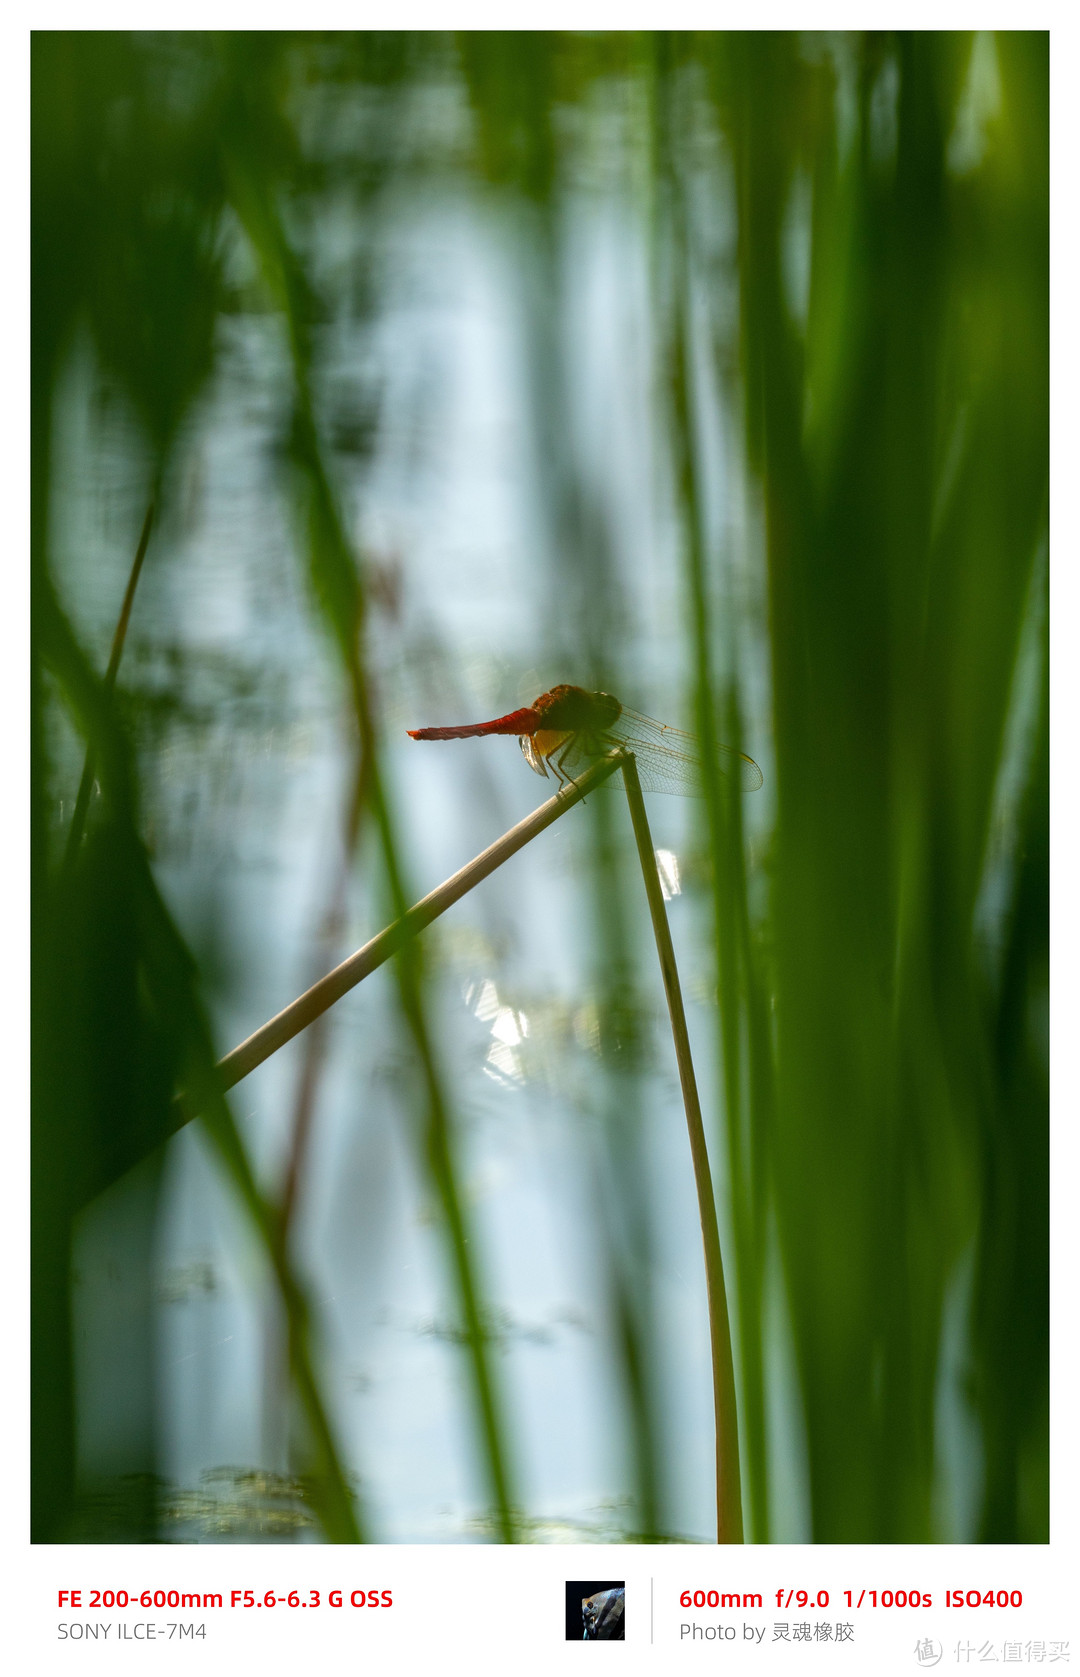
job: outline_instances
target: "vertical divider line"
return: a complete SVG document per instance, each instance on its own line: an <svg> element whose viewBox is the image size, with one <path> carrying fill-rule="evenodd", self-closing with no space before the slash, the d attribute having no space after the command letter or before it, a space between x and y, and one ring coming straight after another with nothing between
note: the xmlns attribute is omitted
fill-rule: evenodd
<svg viewBox="0 0 1080 1677"><path fill-rule="evenodd" d="M729 1317L711 1171L676 962L635 760L629 752L622 757L622 770L664 984L677 1059L697 1192L704 1253L710 1334L715 1424L717 1543L743 1543L737 1409Z"/></svg>

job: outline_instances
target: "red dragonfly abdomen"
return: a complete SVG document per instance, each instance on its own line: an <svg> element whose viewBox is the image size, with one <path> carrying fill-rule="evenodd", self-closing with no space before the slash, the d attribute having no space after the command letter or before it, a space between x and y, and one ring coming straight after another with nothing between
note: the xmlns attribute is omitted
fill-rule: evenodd
<svg viewBox="0 0 1080 1677"><path fill-rule="evenodd" d="M491 721L478 724L408 730L409 737L419 740L436 741L491 735L532 735L540 725L541 717L534 708L523 708Z"/></svg>
<svg viewBox="0 0 1080 1677"><path fill-rule="evenodd" d="M520 709L493 720L477 724L408 730L409 737L419 740L449 740L491 735L534 736L542 729L563 737L572 733L599 734L617 718L621 710L619 702L607 694L590 692L577 686L559 684L536 700L532 706Z"/></svg>

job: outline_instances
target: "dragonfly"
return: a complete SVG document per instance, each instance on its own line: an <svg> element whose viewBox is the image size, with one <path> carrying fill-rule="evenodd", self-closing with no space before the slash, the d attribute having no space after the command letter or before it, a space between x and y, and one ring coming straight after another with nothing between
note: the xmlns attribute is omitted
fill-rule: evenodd
<svg viewBox="0 0 1080 1677"><path fill-rule="evenodd" d="M546 778L551 775L563 786L599 758L620 747L635 755L641 786L647 791L701 797L704 789L701 743L692 735L660 723L627 707L612 695L563 683L540 695L531 705L483 723L407 730L410 738L428 742L496 735L517 735L524 757L534 772ZM736 777L744 791L757 790L763 783L762 771L752 759L731 747L717 745L715 762L721 773Z"/></svg>

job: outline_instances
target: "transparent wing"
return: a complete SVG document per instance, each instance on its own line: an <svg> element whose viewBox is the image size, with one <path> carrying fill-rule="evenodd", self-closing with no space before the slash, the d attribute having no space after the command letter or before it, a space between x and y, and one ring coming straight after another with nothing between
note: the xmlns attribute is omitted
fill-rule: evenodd
<svg viewBox="0 0 1080 1677"><path fill-rule="evenodd" d="M641 788L646 791L693 797L703 796L704 790L700 762L686 753L677 753L669 747L658 747L645 740L619 740L634 754Z"/></svg>
<svg viewBox="0 0 1080 1677"><path fill-rule="evenodd" d="M548 770L543 759L535 750L532 738L528 735L520 735L519 740L520 748L525 759L534 772L543 777L548 777Z"/></svg>
<svg viewBox="0 0 1080 1677"><path fill-rule="evenodd" d="M633 750L643 790L689 796L702 796L700 766L696 760L644 741L623 741L609 733L593 735L577 734L563 747L552 755L565 775L575 778L600 757L623 745ZM609 789L619 786L617 774L601 784Z"/></svg>
<svg viewBox="0 0 1080 1677"><path fill-rule="evenodd" d="M606 737L612 742L624 745L634 752L643 789L692 796L703 796L703 785L700 744L694 736L656 721L624 707L615 723L608 728ZM763 782L761 770L753 760L730 747L717 745L716 765L724 775L737 775L744 791L759 789Z"/></svg>

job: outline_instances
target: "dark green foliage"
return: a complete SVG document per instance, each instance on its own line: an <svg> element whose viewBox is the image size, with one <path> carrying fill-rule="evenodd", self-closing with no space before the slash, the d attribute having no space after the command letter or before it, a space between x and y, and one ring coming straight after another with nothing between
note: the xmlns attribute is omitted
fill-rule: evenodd
<svg viewBox="0 0 1080 1677"><path fill-rule="evenodd" d="M843 141L822 72L780 35L716 42L716 104L731 144L739 199L743 372L750 453L762 477L768 545L778 805L771 926L775 960L777 1093L772 1154L777 1213L806 1405L816 1539L919 1541L933 1536L934 1407L943 1292L978 1228L986 1366L979 1386L987 1425L987 1537L1046 1538L1046 1504L1018 1504L1019 1457L1038 1431L1046 1364L1045 1093L1023 1040L1018 1081L1002 1074L1000 1009L1013 981L1011 963L1045 950L1046 904L1032 893L1038 838L1017 876L1013 947L989 978L975 923L1024 614L1045 529L1048 442L1046 37L999 38L1002 102L986 141L996 162L970 179L951 179L945 160L970 43L946 36L873 38L849 45L857 106L853 136ZM805 337L797 331L784 295L782 229L797 166L814 168L811 277ZM895 134L875 155L874 102L887 72L896 91ZM1033 1341L1007 1376L998 1362L1006 1318ZM1001 1204L1005 1149L1013 1151L1009 1208ZM1031 800L1045 819L1045 783L1034 781Z"/></svg>

